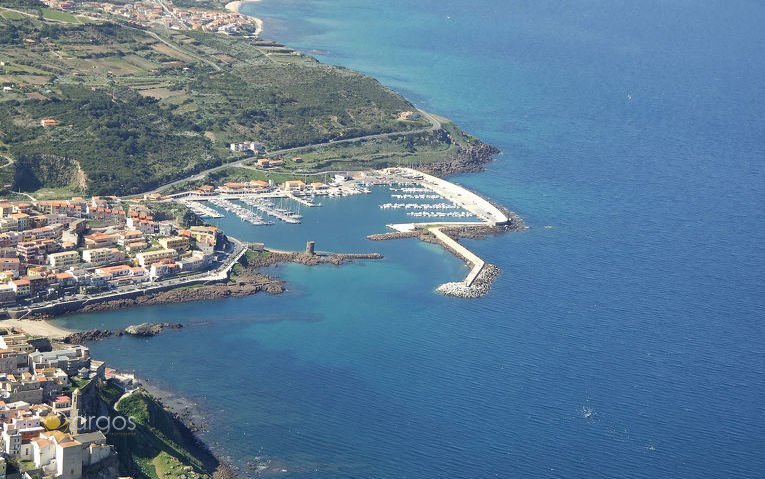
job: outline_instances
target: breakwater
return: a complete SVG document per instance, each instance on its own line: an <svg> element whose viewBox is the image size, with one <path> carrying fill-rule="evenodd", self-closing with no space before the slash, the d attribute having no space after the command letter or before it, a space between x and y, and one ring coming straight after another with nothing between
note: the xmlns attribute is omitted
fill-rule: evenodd
<svg viewBox="0 0 765 479"><path fill-rule="evenodd" d="M399 239L410 238L419 238L422 234L423 230L415 229L417 230L405 231L398 231L386 233L374 234L368 235L367 239L374 241L383 241Z"/></svg>
<svg viewBox="0 0 765 479"><path fill-rule="evenodd" d="M464 260L471 270L462 283L467 287L471 287L478 276L482 271L486 263L479 257L466 248L451 237L445 234L439 227L429 228L429 230L438 241L446 248Z"/></svg>
<svg viewBox="0 0 765 479"><path fill-rule="evenodd" d="M380 260L385 257L379 253L321 253L311 254L304 252L297 252L273 250L267 250L258 254L254 259L252 257L248 259L249 264L258 267L262 267L271 266L277 264L291 262L311 266L323 264L329 264L338 265L357 260Z"/></svg>
<svg viewBox="0 0 765 479"><path fill-rule="evenodd" d="M461 237L476 238L484 238L491 234L496 234L511 230L510 225L496 226L480 224L445 226L424 225L405 225L412 228L406 229L401 225L390 225L394 227L399 227L405 230L386 233L369 235L367 238L374 241L383 241L410 238L418 238L423 241L440 245L465 261L470 270L463 282L452 282L443 284L436 289L441 294L466 298L477 298L486 294L499 274L499 269L495 266L487 263L462 245L456 240Z"/></svg>
<svg viewBox="0 0 765 479"><path fill-rule="evenodd" d="M470 285L466 285L465 282L453 282L442 284L436 289L438 292L448 296L454 296L464 298L479 298L487 294L490 290L492 285L500 273L500 269L494 265L490 264L485 264L475 279Z"/></svg>

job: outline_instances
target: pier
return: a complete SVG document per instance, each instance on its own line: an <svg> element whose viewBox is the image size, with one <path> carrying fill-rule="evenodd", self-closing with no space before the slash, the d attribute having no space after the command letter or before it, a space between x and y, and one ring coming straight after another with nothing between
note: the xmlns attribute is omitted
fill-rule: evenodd
<svg viewBox="0 0 765 479"><path fill-rule="evenodd" d="M221 213L199 202L193 201L182 201L181 203L186 206L190 209L201 218L220 218L225 217Z"/></svg>
<svg viewBox="0 0 765 479"><path fill-rule="evenodd" d="M262 217L243 207L235 204L228 200L220 198L210 198L209 201L213 204L222 208L225 210L233 213L241 219L255 225L263 225L272 224L272 223L265 221Z"/></svg>
<svg viewBox="0 0 765 479"><path fill-rule="evenodd" d="M249 197L239 198L243 203L259 210L268 215L276 218L286 223L295 224L301 223L299 215L282 209L276 208L271 201L263 198L256 199Z"/></svg>
<svg viewBox="0 0 765 479"><path fill-rule="evenodd" d="M388 203L379 206L383 209L405 209L408 216L419 218L476 218L480 221L431 222L388 225L398 237L421 236L418 232L427 231L445 248L465 261L470 270L462 282L446 283L436 289L444 294L466 298L476 298L485 294L498 274L498 268L487 263L460 243L442 231L442 228L465 227L469 228L496 227L510 224L511 220L504 212L477 194L456 184L410 168L399 167L386 169L393 183L407 181L414 182L415 186L411 186L390 190L398 192L391 198L400 199L429 199L442 198L452 203L421 204L409 203ZM460 208L465 211L453 211Z"/></svg>
<svg viewBox="0 0 765 479"><path fill-rule="evenodd" d="M472 265L472 268L467 276L463 281L464 286L471 287L480 273L486 265L485 261L476 255L459 243L441 231L440 227L434 227L428 229L443 245Z"/></svg>
<svg viewBox="0 0 765 479"><path fill-rule="evenodd" d="M317 204L312 201L306 199L296 195L292 193L288 193L287 196L288 198L293 200L308 207L316 207L321 205Z"/></svg>
<svg viewBox="0 0 765 479"><path fill-rule="evenodd" d="M417 178L419 184L468 211L492 226L507 225L510 221L506 214L485 199L473 192L465 188L458 185L434 176L409 168L400 167L391 169L393 171L397 170L408 177Z"/></svg>

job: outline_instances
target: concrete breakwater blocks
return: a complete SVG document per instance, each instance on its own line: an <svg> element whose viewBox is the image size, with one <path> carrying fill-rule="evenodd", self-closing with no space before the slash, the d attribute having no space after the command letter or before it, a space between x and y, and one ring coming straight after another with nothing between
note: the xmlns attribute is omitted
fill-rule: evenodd
<svg viewBox="0 0 765 479"><path fill-rule="evenodd" d="M479 298L486 295L490 290L492 285L500 273L500 269L494 265L490 264L486 264L479 275L473 282L471 286L466 286L464 282L450 282L441 285L435 290L443 295L471 299Z"/></svg>

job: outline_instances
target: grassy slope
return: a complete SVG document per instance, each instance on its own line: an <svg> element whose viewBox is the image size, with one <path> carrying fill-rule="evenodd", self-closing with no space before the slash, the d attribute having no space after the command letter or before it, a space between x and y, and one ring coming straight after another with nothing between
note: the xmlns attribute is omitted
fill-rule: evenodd
<svg viewBox="0 0 765 479"><path fill-rule="evenodd" d="M121 472L154 479L169 479L189 474L190 470L198 474L211 474L218 464L216 459L207 451L200 448L189 431L163 409L160 403L152 396L144 392L137 392L120 400L116 406L117 414L132 417L137 425L137 429L129 434L113 434L109 438L119 452Z"/></svg>
<svg viewBox="0 0 765 479"><path fill-rule="evenodd" d="M234 141L257 140L266 143L271 150L386 132L422 129L430 124L425 120L398 122L397 113L414 108L408 102L373 79L346 69L320 64L316 60L272 42L193 32L157 31L152 34L128 26L59 16L55 21L0 18L0 60L7 64L0 68L0 83L13 86L13 91L0 94L0 149L16 159L15 187L28 191L45 189L45 196L75 192L98 194L134 194L235 158L225 146ZM305 154L310 161L299 167L288 162L287 171L313 171L346 167L373 167L396 163L431 162L455 148L445 136L431 134L335 148L328 146ZM39 119L53 116L62 122L58 128L41 128ZM8 170L1 172L4 180L13 175Z"/></svg>

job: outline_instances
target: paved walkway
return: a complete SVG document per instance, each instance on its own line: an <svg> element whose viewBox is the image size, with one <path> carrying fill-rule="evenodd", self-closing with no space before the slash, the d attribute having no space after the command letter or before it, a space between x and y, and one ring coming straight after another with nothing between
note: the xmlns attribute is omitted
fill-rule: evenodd
<svg viewBox="0 0 765 479"><path fill-rule="evenodd" d="M84 298L78 298L61 301L51 301L28 306L8 309L9 314L21 319L36 312L44 312L51 308L60 308L70 306L77 306L81 307L94 301L101 302L141 293L142 294L196 284L222 281L227 279L231 269L247 251L247 244L229 237L236 248L221 266L214 270L201 273L183 278L170 278L154 283L149 286L143 285L135 288L118 290L94 295L90 295Z"/></svg>
<svg viewBox="0 0 765 479"><path fill-rule="evenodd" d="M465 286L470 287L484 268L486 262L459 243L441 231L440 227L427 228L431 233L448 248L471 264L473 267L463 282Z"/></svg>
<svg viewBox="0 0 765 479"><path fill-rule="evenodd" d="M413 177L421 177L418 181L422 186L432 190L446 199L458 205L493 226L508 224L510 220L502 211L485 199L477 194L461 186L443 179L409 168L399 167L401 168L393 168L407 173Z"/></svg>

